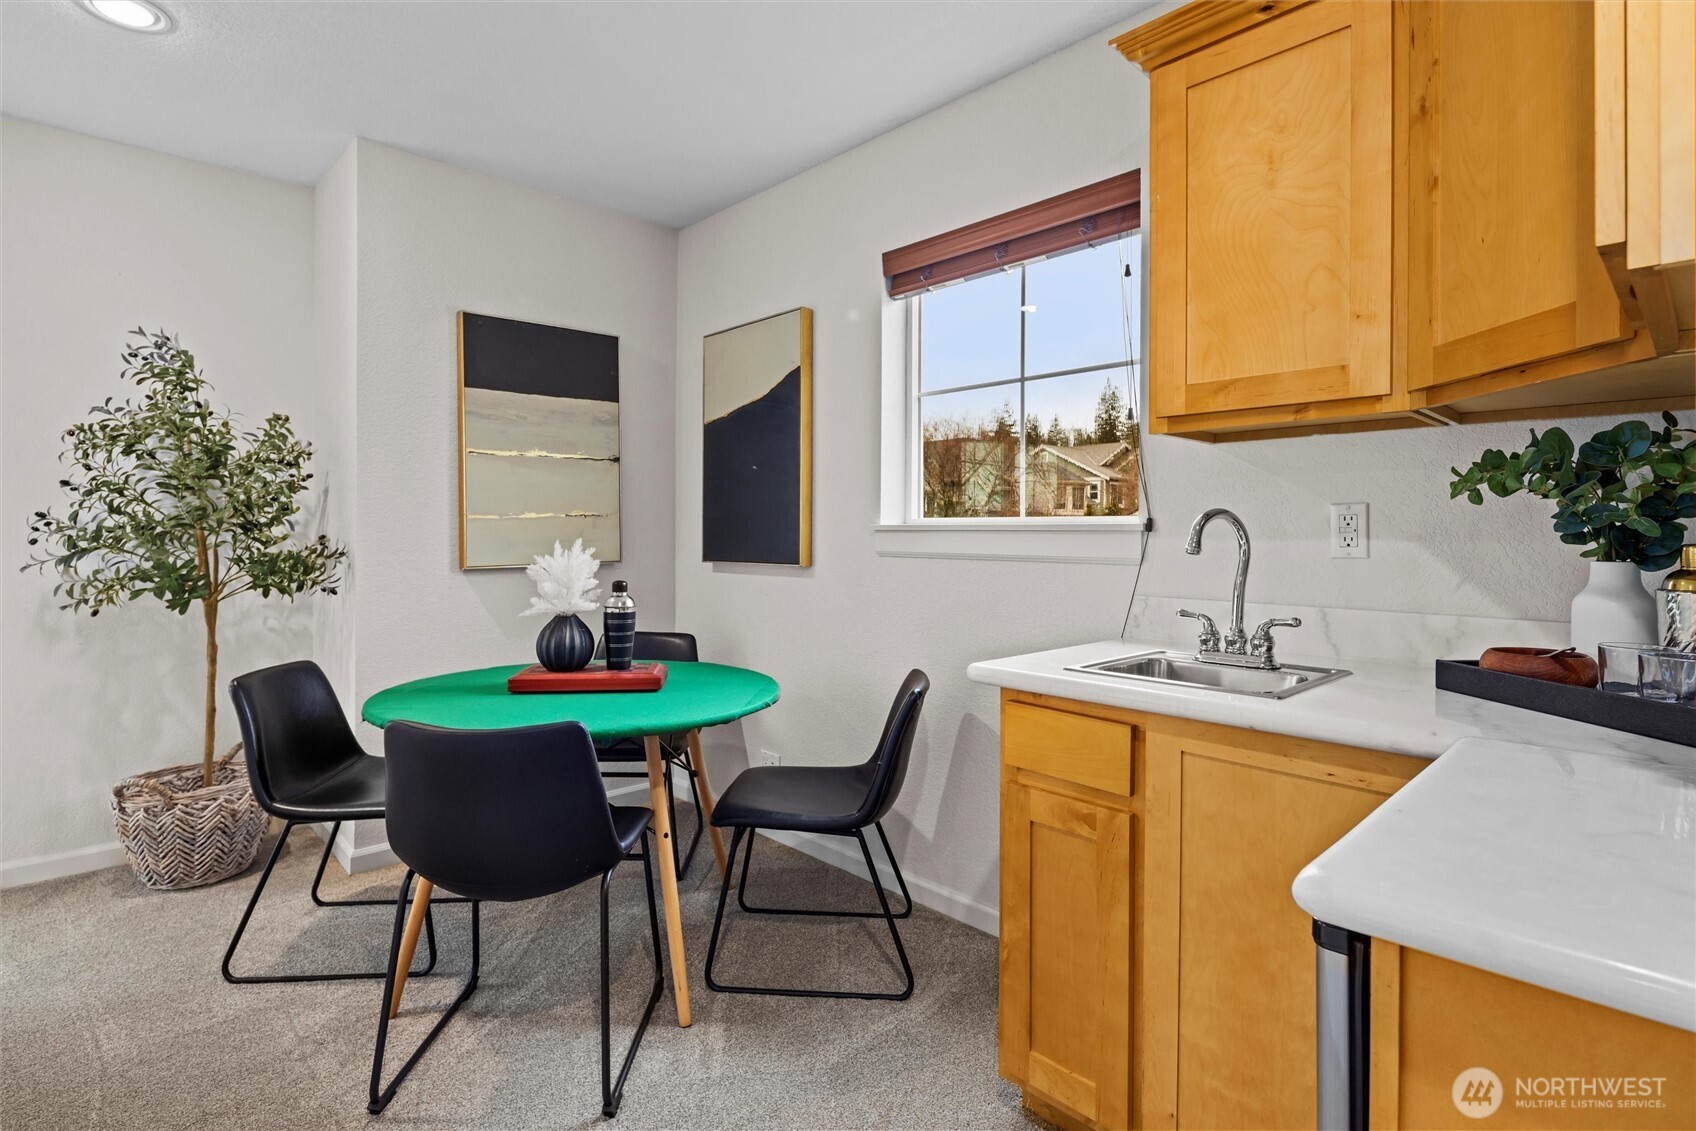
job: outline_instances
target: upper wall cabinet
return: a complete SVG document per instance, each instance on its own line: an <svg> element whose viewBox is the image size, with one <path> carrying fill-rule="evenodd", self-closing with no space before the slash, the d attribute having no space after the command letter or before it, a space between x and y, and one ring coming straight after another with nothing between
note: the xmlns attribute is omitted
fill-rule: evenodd
<svg viewBox="0 0 1696 1131"><path fill-rule="evenodd" d="M1153 402L1158 418L1189 417L1182 426L1282 422L1325 405L1319 416L1382 411L1391 395L1392 116L1391 17L1383 3L1311 4L1245 33L1202 48L1153 71L1151 293Z"/></svg>
<svg viewBox="0 0 1696 1131"><path fill-rule="evenodd" d="M1634 334L1594 241L1592 59L1592 13L1587 3L1505 0L1491 3L1417 3L1408 6L1411 27L1409 164L1410 194L1408 278L1409 387L1420 391L1628 339ZM1538 379L1535 370L1512 375L1517 385Z"/></svg>
<svg viewBox="0 0 1696 1131"><path fill-rule="evenodd" d="M1692 213L1688 107L1657 112L1655 130L1629 131L1624 108L1633 1L1467 3L1420 0L1319 0L1254 4L1199 0L1114 40L1114 46L1152 75L1152 140L1149 167L1150 423L1154 431L1211 439L1441 424L1570 412L1642 411L1696 406L1696 380L1688 353L1630 366L1692 347L1687 317L1674 314L1653 334L1646 312L1689 306L1689 288L1667 266ZM1656 78L1634 80L1664 93L1670 58L1687 84L1694 38L1673 4L1644 0L1656 12ZM1678 151L1683 159L1657 160L1655 231L1631 248L1623 234L1632 217L1650 213L1626 191L1645 151ZM1600 242L1605 206L1617 199L1621 234L1615 270ZM1607 54L1607 5L1619 7L1619 63ZM1615 150L1621 164L1617 192L1600 178ZM1605 134L1609 113L1621 119L1616 143ZM1663 219L1680 208L1684 226Z"/></svg>
<svg viewBox="0 0 1696 1131"><path fill-rule="evenodd" d="M1648 330L1659 352L1669 352L1696 324L1696 299L1693 295L1693 262L1696 258L1696 72L1696 0L1600 0L1594 6L1595 87L1595 240L1625 309Z"/></svg>

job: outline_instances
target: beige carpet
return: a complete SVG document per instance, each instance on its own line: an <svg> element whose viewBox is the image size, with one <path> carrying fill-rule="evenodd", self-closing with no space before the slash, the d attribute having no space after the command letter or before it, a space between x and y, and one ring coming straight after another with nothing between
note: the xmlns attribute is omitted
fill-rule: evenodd
<svg viewBox="0 0 1696 1131"><path fill-rule="evenodd" d="M380 1118L365 1113L380 981L233 987L218 975L223 948L257 877L258 863L246 877L186 893L151 893L121 867L0 893L0 1121L7 1131L56 1128L568 1128L600 1124L595 884L523 905L484 905L480 985ZM668 986L631 1073L616 1128L1025 1128L1016 1090L995 1076L996 941L921 906L901 928L918 984L907 1002L830 1001L715 994L702 974L718 885L705 840L682 889L695 1024L678 1029ZM718 972L725 981L899 988L900 973L882 920L810 920L737 915L733 896ZM297 829L249 930L237 968L246 973L381 966L393 914L388 908L314 910L306 895L319 841ZM756 851L750 902L876 907L867 884L763 838ZM648 943L639 862L628 862L613 881L615 1058L643 1001ZM401 1019L391 1028L391 1064L398 1064L458 989L469 962L468 907L448 905L436 915L442 959L434 976L410 983ZM325 894L390 896L400 879L398 868L346 878L332 861Z"/></svg>

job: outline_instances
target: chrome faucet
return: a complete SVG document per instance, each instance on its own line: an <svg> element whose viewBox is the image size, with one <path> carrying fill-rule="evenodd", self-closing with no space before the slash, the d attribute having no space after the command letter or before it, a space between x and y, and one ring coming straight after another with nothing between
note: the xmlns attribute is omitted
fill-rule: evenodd
<svg viewBox="0 0 1696 1131"><path fill-rule="evenodd" d="M1230 623L1222 637L1212 619L1208 615L1187 610L1179 610L1179 616L1195 619L1200 625L1197 659L1207 662L1268 669L1278 669L1271 629L1277 627L1300 627L1300 618L1271 618L1258 625L1251 639L1244 629L1244 614L1246 583L1251 552L1249 535L1241 519L1228 509L1214 508L1202 513L1192 525L1185 548L1189 555L1200 555L1203 531L1214 518L1224 519L1235 530L1238 546L1238 559L1233 585Z"/></svg>

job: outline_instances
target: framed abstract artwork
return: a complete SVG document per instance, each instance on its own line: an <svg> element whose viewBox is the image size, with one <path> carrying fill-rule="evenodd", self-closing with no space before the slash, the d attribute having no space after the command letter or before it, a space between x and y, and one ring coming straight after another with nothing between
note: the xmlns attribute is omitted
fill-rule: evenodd
<svg viewBox="0 0 1696 1131"><path fill-rule="evenodd" d="M812 310L801 308L705 336L703 352L703 561L811 566L811 498Z"/></svg>
<svg viewBox="0 0 1696 1131"><path fill-rule="evenodd" d="M579 537L604 561L620 560L620 443L618 337L461 311L458 317L460 404L460 569L526 567L536 554L550 552L557 541L568 546Z"/></svg>

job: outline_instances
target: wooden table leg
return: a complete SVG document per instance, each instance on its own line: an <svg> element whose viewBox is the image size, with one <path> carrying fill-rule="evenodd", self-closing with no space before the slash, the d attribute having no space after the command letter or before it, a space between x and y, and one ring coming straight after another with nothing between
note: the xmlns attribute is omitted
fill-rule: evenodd
<svg viewBox="0 0 1696 1131"><path fill-rule="evenodd" d="M409 915L397 957L393 989L389 1006L389 1015L391 1019L397 1016L404 988L415 953L418 937L425 920L433 893L433 884L422 877L418 877Z"/></svg>
<svg viewBox="0 0 1696 1131"><path fill-rule="evenodd" d="M650 849L657 857L663 896L675 1001L679 1027L688 1027L692 1021L689 997L688 979L671 827L664 780L664 770L659 737L649 736L644 739L645 758L650 790L650 799L655 840Z"/></svg>
<svg viewBox="0 0 1696 1131"><path fill-rule="evenodd" d="M716 800L708 776L698 729L688 731L687 738L691 764L695 772L694 785L701 819L706 825L718 868L722 877L727 867L726 851L719 828L711 823Z"/></svg>

